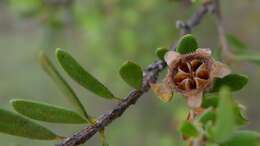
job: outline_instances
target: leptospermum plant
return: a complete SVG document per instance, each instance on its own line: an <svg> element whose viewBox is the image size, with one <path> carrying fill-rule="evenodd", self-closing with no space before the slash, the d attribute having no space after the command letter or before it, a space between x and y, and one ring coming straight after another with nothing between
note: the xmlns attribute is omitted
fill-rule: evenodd
<svg viewBox="0 0 260 146"><path fill-rule="evenodd" d="M246 85L248 80L246 76L232 73L229 67L223 63L217 61L212 57L210 49L199 48L196 39L191 35L185 35L180 40L175 51L169 51L163 48L158 49L156 53L160 59L164 61L168 66L168 73L164 80L157 83L150 83L151 88L160 99L165 102L170 102L176 93L181 94L187 101L187 106L191 109L187 115L187 119L180 125L180 132L183 136L183 140L187 141L190 146L259 146L260 134L253 131L241 130L242 126L249 123L244 114L245 107L234 100L232 93L241 89ZM67 100L73 105L74 109L66 109L66 108L41 102L21 99L12 99L10 102L18 114L2 109L0 109L0 132L12 135L41 140L60 140L65 138L31 120L29 119L53 123L80 124L87 124L91 125L96 123L96 119L89 114L79 99L77 95L57 70L46 55L43 52L40 57L41 64L43 68L64 94ZM103 84L87 71L67 52L61 49L56 49L56 55L57 59L61 66L70 77L89 91L105 99L120 101L122 100L116 96ZM126 83L137 90L142 89L143 79L143 72L141 67L135 63L128 61L120 68L119 74ZM102 144L106 145L103 132L101 129Z"/></svg>

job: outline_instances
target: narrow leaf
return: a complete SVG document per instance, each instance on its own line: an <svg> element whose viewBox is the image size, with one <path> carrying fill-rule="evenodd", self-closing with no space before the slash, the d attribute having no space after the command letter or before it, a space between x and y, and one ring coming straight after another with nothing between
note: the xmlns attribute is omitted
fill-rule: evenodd
<svg viewBox="0 0 260 146"><path fill-rule="evenodd" d="M57 86L62 92L69 102L70 103L75 107L75 109L84 115L84 116L89 117L86 110L73 90L69 85L59 73L48 57L42 52L40 56L40 60L42 67L44 70L51 78L56 84Z"/></svg>
<svg viewBox="0 0 260 146"><path fill-rule="evenodd" d="M176 51L182 54L192 53L192 52L196 51L197 48L198 50L198 44L196 40L191 34L186 34L188 35L184 35L180 40L176 48Z"/></svg>
<svg viewBox="0 0 260 146"><path fill-rule="evenodd" d="M220 145L221 146L259 146L260 144L260 133L259 133L252 131L248 131L244 130L242 131L238 131L234 133L230 139L226 142Z"/></svg>
<svg viewBox="0 0 260 146"><path fill-rule="evenodd" d="M218 92L222 86L228 86L231 90L232 91L236 91L240 90L246 85L248 81L248 77L244 75L236 74L232 74L228 75L223 78L217 78L214 83L214 85L211 91L212 92Z"/></svg>
<svg viewBox="0 0 260 146"><path fill-rule="evenodd" d="M102 97L109 99L116 98L109 90L107 87L106 87L89 73L68 53L66 51L59 49L56 50L56 55L59 62L63 68L70 76L72 78L81 85L90 91Z"/></svg>
<svg viewBox="0 0 260 146"><path fill-rule="evenodd" d="M164 60L165 53L166 54L169 50L166 48L157 48L156 51L156 55L157 55L159 59Z"/></svg>
<svg viewBox="0 0 260 146"><path fill-rule="evenodd" d="M235 104L232 98L230 89L227 87L222 87L219 94L220 99L217 111L216 110L216 115L217 121L216 119L216 124L213 130L213 137L216 142L220 143L224 142L230 138L236 127L235 115L234 108L234 104Z"/></svg>
<svg viewBox="0 0 260 146"><path fill-rule="evenodd" d="M239 53L243 53L247 47L247 45L238 38L235 36L231 34L226 34L226 37L228 42L232 48L233 48L235 52Z"/></svg>
<svg viewBox="0 0 260 146"><path fill-rule="evenodd" d="M119 72L123 80L128 84L133 87L137 89L140 89L142 87L143 75L142 68L138 65L132 62L128 61L121 66L123 67L121 67Z"/></svg>
<svg viewBox="0 0 260 146"><path fill-rule="evenodd" d="M47 140L52 140L59 139L62 137L58 136L48 129L36 123L21 116L5 110L1 109L0 110L0 132L16 136L24 137L32 139Z"/></svg>
<svg viewBox="0 0 260 146"><path fill-rule="evenodd" d="M15 99L10 101L15 110L19 113L23 115L36 120L48 122L59 123L76 124L87 123L87 120L83 118L78 114L73 111L60 107L44 103L20 99Z"/></svg>
<svg viewBox="0 0 260 146"><path fill-rule="evenodd" d="M236 55L234 59L238 60L239 61L247 61L257 64L255 65L260 65L260 54L259 53L245 52L246 53Z"/></svg>
<svg viewBox="0 0 260 146"><path fill-rule="evenodd" d="M199 135L199 131L198 130L192 123L188 121L184 121L184 123L182 125L180 130L184 136L193 137L197 137Z"/></svg>

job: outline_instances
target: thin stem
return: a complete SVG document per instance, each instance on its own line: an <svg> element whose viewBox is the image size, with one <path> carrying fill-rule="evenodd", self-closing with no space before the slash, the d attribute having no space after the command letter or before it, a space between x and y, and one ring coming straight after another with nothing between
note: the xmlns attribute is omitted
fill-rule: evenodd
<svg viewBox="0 0 260 146"><path fill-rule="evenodd" d="M219 36L219 40L221 45L222 52L224 61L227 63L233 62L232 61L234 57L234 56L230 50L229 51L229 46L226 38L225 27L224 29L223 19L221 11L221 7L220 0L214 0L215 8L215 12L217 27Z"/></svg>
<svg viewBox="0 0 260 146"><path fill-rule="evenodd" d="M101 129L103 130L100 130L99 134L100 132L100 139L102 146L108 146L108 143L106 142L105 129Z"/></svg>

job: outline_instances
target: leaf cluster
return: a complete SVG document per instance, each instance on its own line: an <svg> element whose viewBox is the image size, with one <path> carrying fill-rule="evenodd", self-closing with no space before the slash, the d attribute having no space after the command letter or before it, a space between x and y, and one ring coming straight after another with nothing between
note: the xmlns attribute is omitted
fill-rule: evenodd
<svg viewBox="0 0 260 146"><path fill-rule="evenodd" d="M50 77L74 108L75 109L67 109L67 108L38 101L34 101L22 99L15 99L9 100L14 109L18 114L2 109L0 109L0 132L12 135L24 137L32 139L47 140L54 140L64 138L56 134L49 129L31 120L31 119L41 121L52 123L75 124L94 124L96 119L89 115L89 114L77 95L72 88L58 71L54 65L46 55L42 52L40 55L40 62L44 70ZM69 76L76 82L82 86L89 91L96 95L105 99L112 100L122 100L117 97L101 82L97 79L90 73L81 66L69 53L64 50L60 49L56 49L56 58L60 65ZM124 63L120 69L119 73L123 80L129 85L139 91L142 87L143 77L143 73L142 68L138 65L130 61Z"/></svg>

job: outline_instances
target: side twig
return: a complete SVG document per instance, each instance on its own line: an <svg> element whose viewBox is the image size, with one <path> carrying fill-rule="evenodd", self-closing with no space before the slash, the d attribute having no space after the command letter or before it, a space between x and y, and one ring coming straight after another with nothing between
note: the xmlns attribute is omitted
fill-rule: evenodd
<svg viewBox="0 0 260 146"><path fill-rule="evenodd" d="M59 144L56 145L58 146L76 146L84 143L94 135L98 132L103 129L111 123L116 119L120 117L126 110L131 105L135 104L138 99L146 92L150 89L149 83L152 82L156 82L158 76L161 71L166 67L166 63L162 61L154 61L156 62L152 64L148 66L148 67L144 72L144 77L143 86L141 90L134 90L130 92L130 93L109 112L105 113L99 117L94 125L91 125L85 128L71 136L67 138ZM206 3L208 4L205 4L196 11L192 17L188 20L186 26L188 27L179 27L181 30L182 34L191 33L192 28L193 28L199 24L207 13L208 11L212 9L212 4L210 3ZM173 50L175 49L174 44L172 48Z"/></svg>
<svg viewBox="0 0 260 146"><path fill-rule="evenodd" d="M214 0L215 10L214 12L216 17L216 21L219 37L219 39L220 43L223 56L223 58L226 63L230 63L234 57L234 56L230 50L229 51L229 46L226 38L225 27L224 29L223 19L222 15L221 10L220 0Z"/></svg>
<svg viewBox="0 0 260 146"><path fill-rule="evenodd" d="M176 23L176 27L180 29L181 29L181 34L183 35L191 33L193 27L197 26L208 12L213 12L215 9L215 5L212 4L212 2L206 2L208 3L204 3L202 7L198 8L198 9L193 15L187 22L182 22L184 21L178 20Z"/></svg>

